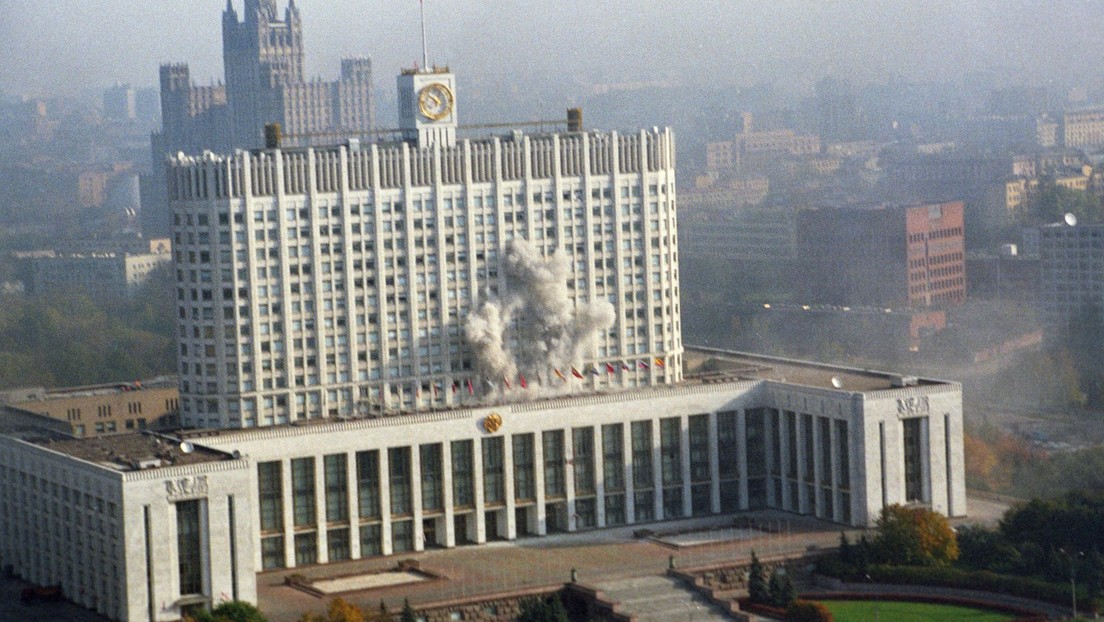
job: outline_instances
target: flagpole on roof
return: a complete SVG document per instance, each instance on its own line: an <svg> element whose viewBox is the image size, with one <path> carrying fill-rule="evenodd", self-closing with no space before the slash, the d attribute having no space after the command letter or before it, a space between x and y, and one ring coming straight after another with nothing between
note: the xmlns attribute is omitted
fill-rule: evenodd
<svg viewBox="0 0 1104 622"><path fill-rule="evenodd" d="M419 0L420 8L422 33L423 55L423 70L428 70L429 66L428 57L428 52L426 24L424 6L424 0Z"/></svg>

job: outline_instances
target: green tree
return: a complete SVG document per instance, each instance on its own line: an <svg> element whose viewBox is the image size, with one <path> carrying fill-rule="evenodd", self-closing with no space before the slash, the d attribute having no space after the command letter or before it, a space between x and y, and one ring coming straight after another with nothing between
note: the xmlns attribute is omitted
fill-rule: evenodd
<svg viewBox="0 0 1104 622"><path fill-rule="evenodd" d="M533 597L522 601L517 622L568 622L568 616L561 600L557 594L545 599Z"/></svg>
<svg viewBox="0 0 1104 622"><path fill-rule="evenodd" d="M783 567L778 567L772 573L770 578L768 590L769 594L769 604L775 607L784 609L789 607L797 598L797 591L789 575Z"/></svg>
<svg viewBox="0 0 1104 622"><path fill-rule="evenodd" d="M1020 224L1037 225L1061 221L1066 213L1074 214L1081 222L1095 222L1100 220L1101 213L1100 202L1088 192L1059 186L1052 175L1045 175L1039 180L1039 185L1034 194L1022 207L1016 219Z"/></svg>
<svg viewBox="0 0 1104 622"><path fill-rule="evenodd" d="M416 613L410 604L408 599L404 599L403 607L400 618L401 622L416 622Z"/></svg>
<svg viewBox="0 0 1104 622"><path fill-rule="evenodd" d="M945 517L926 508L902 506L895 504L884 507L876 524L877 534L874 545L879 557L887 563L902 565L919 565L948 564L958 558L959 551L954 531Z"/></svg>
<svg viewBox="0 0 1104 622"><path fill-rule="evenodd" d="M202 611L193 618L198 622L268 622L267 618L255 605L242 601L225 601L210 611Z"/></svg>
<svg viewBox="0 0 1104 622"><path fill-rule="evenodd" d="M750 602L760 604L768 604L770 600L766 573L764 568L754 551L752 551L748 580L748 589Z"/></svg>

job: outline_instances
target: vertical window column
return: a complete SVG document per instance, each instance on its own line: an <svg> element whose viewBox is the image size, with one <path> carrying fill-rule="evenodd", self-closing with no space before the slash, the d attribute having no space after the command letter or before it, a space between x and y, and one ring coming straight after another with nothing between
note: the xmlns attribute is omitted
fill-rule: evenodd
<svg viewBox="0 0 1104 622"><path fill-rule="evenodd" d="M360 544L359 522L359 487L357 466L355 453L347 453L345 458L346 466L346 474L349 514L350 536L350 559L358 559L362 556Z"/></svg>
<svg viewBox="0 0 1104 622"><path fill-rule="evenodd" d="M710 511L715 514L722 512L720 487L721 489L720 468L720 446L718 413L712 411L708 416L708 448L710 480ZM729 457L730 462L736 458L735 451Z"/></svg>
<svg viewBox="0 0 1104 622"><path fill-rule="evenodd" d="M278 461L258 463L258 494L261 568L265 570L284 567L286 563L284 548L284 510L282 476L281 471L282 463Z"/></svg>
<svg viewBox="0 0 1104 622"><path fill-rule="evenodd" d="M656 519L658 468L658 446L654 442L654 428L656 424L654 420L631 422L631 450L632 462L633 502L635 522L651 521Z"/></svg>
<svg viewBox="0 0 1104 622"><path fill-rule="evenodd" d="M317 496L318 482L316 478L314 457L291 459L291 474L293 510L295 535L294 541L295 566L318 564L317 522L318 512L318 500Z"/></svg>
<svg viewBox="0 0 1104 622"><path fill-rule="evenodd" d="M702 516L712 513L712 490L716 481L712 474L711 444L712 414L701 414L687 417L686 437L681 441L686 447L683 466L684 482L688 482L688 489L684 491L684 499L689 499L689 508L684 501L684 516ZM685 513L688 508L689 514Z"/></svg>

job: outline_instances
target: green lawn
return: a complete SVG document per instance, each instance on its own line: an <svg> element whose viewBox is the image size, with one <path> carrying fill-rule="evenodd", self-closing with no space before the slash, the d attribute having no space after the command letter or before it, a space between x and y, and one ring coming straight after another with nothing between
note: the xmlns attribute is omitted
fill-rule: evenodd
<svg viewBox="0 0 1104 622"><path fill-rule="evenodd" d="M900 601L864 601L826 600L821 602L829 608L836 622L867 622L877 620L888 622L1004 622L1015 618L1004 614L971 608L949 605Z"/></svg>

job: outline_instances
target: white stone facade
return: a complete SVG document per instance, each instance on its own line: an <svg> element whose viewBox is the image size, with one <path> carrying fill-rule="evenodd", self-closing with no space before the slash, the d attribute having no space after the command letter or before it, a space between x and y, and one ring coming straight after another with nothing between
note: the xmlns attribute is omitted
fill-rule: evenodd
<svg viewBox="0 0 1104 622"><path fill-rule="evenodd" d="M375 555L517 537L774 507L854 526L872 526L884 504L920 503L949 516L966 515L960 385L937 383L856 392L798 385L767 379L675 386L339 423L203 433L194 440L215 448L240 451L254 463L252 490L269 490L253 518L257 568L288 567ZM260 469L270 469L268 483L259 481ZM454 462L458 452L472 459Z"/></svg>
<svg viewBox="0 0 1104 622"><path fill-rule="evenodd" d="M0 565L35 585L60 585L65 598L117 621L179 620L184 606L216 604L223 599L256 600L252 514L247 460L235 459L128 471L79 459L45 446L0 435ZM196 589L182 593L178 508L191 501L198 513Z"/></svg>
<svg viewBox="0 0 1104 622"><path fill-rule="evenodd" d="M568 294L574 307L608 299L616 311L615 324L598 336L590 354L575 361L551 361L537 373L546 381L574 366L585 373L588 390L672 383L682 377L673 133L669 129L628 134L601 132L536 135L461 141L454 148L377 145L282 151L237 152L234 156L176 157L168 167L178 304L182 424L188 427L258 427L309 418L358 416L374 411L411 411L459 405L471 396L466 383L472 380L476 400L484 400L496 378L478 377L462 330L465 317L505 287L504 250L512 240L524 240L544 258L558 253L569 266ZM524 349L526 336L519 330L509 336L513 346Z"/></svg>

